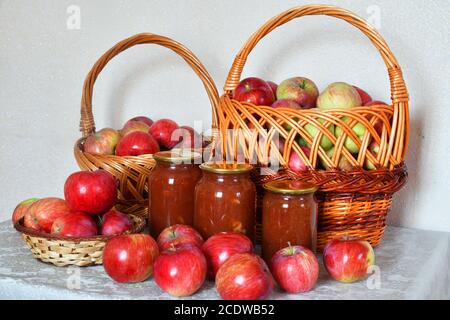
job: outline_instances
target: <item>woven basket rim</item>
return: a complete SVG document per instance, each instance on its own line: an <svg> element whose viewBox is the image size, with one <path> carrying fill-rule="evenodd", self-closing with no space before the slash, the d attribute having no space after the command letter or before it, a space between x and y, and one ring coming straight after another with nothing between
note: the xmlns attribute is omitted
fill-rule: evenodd
<svg viewBox="0 0 450 320"><path fill-rule="evenodd" d="M114 235L108 236L99 235L91 237L64 237L34 230L23 225L24 218L22 218L14 224L14 228L19 232L25 235L33 237L38 238L44 239L48 241L61 241L77 243L93 241L94 242L106 241L118 235ZM133 229L120 235L133 234L140 233L145 227L145 218L139 215L129 214L138 219L140 221L136 224L133 224Z"/></svg>

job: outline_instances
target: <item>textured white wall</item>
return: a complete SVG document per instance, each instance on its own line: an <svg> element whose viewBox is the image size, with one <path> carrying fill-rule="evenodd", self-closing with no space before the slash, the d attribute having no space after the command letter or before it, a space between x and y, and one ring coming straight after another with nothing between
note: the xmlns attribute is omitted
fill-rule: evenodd
<svg viewBox="0 0 450 320"><path fill-rule="evenodd" d="M185 44L198 55L221 88L234 56L249 35L270 17L292 6L309 3L305 1L246 0L210 1L78 0L0 0L0 116L1 132L0 155L0 220L8 219L16 203L27 197L61 196L65 177L77 168L72 152L73 144L78 137L79 105L83 80L91 66L102 53L123 38L144 31L167 35ZM450 231L450 215L448 153L450 146L449 108L450 42L449 1L389 0L331 1L320 0L347 8L372 21L379 22L380 29L402 66L411 97L411 126L410 147L407 159L410 176L408 185L396 195L390 218L391 224L421 228ZM244 76L254 75L277 81L296 75L303 75L314 79L320 88L338 80L354 83L368 90L376 99L389 100L389 89L386 70L377 52L359 31L344 23L328 17L309 17L294 21L274 32L260 43L252 54L244 71ZM210 122L210 107L201 83L183 61L166 49L153 46L132 48L113 60L101 74L94 90L94 111L98 129L105 126L119 127L127 118L140 114L146 114L154 118L169 117L187 125L198 119ZM66 23L69 16L66 11L69 5L77 5L81 10L80 30L69 30Z"/></svg>

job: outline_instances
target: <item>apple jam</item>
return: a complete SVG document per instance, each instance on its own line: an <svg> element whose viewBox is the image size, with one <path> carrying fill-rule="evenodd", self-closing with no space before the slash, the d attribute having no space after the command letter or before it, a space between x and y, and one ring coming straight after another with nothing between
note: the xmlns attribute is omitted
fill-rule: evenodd
<svg viewBox="0 0 450 320"><path fill-rule="evenodd" d="M217 233L227 231L233 231L242 233L246 235L253 241L254 239L255 217L256 203L256 189L254 184L250 178L250 172L253 166L246 164L228 164L206 163L199 166L203 171L203 177L198 183L195 190L195 203L194 226L205 239Z"/></svg>
<svg viewBox="0 0 450 320"><path fill-rule="evenodd" d="M305 182L290 180L281 180L267 183L263 186L265 190L262 207L262 254L265 261L269 262L274 253L283 248L287 247L289 242L292 245L300 245L309 248L315 252L316 247L317 227L317 204L315 200L314 193L318 188L316 185Z"/></svg>
<svg viewBox="0 0 450 320"><path fill-rule="evenodd" d="M165 151L154 154L156 165L149 177L149 220L150 232L152 236L157 237L162 230L169 226L176 224L181 224L192 225L194 212L194 190L197 183L200 179L202 175L199 165L202 157L200 153L196 153L185 149L177 151Z"/></svg>

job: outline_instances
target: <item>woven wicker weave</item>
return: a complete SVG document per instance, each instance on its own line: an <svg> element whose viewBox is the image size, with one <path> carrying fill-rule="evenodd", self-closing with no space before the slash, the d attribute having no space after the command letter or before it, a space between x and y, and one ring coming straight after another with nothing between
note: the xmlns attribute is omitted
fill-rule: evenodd
<svg viewBox="0 0 450 320"><path fill-rule="evenodd" d="M379 33L363 19L344 9L326 5L309 5L290 9L271 19L249 38L235 58L224 87L225 92L220 99L218 112L222 154L226 154L228 159L236 159L243 154L248 161L255 159L262 167L270 163L270 154L275 155L281 165L285 167L292 151L296 152L308 167L308 171L298 174L285 169L271 175L263 175L255 174L255 181L259 184L275 179L286 177L306 179L321 186L317 196L319 203L319 221L318 244L319 249L331 238L344 234L359 236L368 240L374 246L378 245L384 232L386 216L390 207L393 193L397 191L405 184L407 176L406 168L403 162L407 147L409 127L408 95L400 67L391 51ZM391 85L392 106L382 105L349 109L320 110L316 109L296 110L258 106L237 101L232 98L232 93L238 84L248 55L262 38L278 27L296 18L310 15L327 15L346 21L364 33L378 50L386 65ZM264 148L257 144L258 135L270 143L275 133L286 140L284 150L278 151L274 144L269 143ZM337 168L340 157L344 157L355 167L350 171L342 171L338 169L319 170L319 161L331 168ZM329 159L319 142L324 135L334 144L333 158ZM359 148L358 156L354 157L343 145L347 137L351 138ZM360 141L351 128L359 121L365 128L365 134ZM306 156L297 142L300 136L311 146L310 157ZM343 134L337 138L327 129L332 124L343 129ZM376 141L380 146L380 152L376 155L371 153L368 148L371 141ZM319 133L313 137L303 128L307 123L318 129ZM370 171L362 169L366 158L376 166L375 170ZM293 130L286 130L284 124L288 124ZM352 120L345 123L344 116Z"/></svg>
<svg viewBox="0 0 450 320"><path fill-rule="evenodd" d="M22 232L22 237L31 251L34 257L44 262L59 266L77 265L81 267L102 264L102 257L103 249L108 239L112 238L112 236L98 236L86 238L66 238L50 234L38 232L32 229L23 226L23 218L14 225L17 231ZM132 231L126 233L138 233L144 229L146 222L145 218L137 215L129 214L133 222L133 227Z"/></svg>
<svg viewBox="0 0 450 320"><path fill-rule="evenodd" d="M94 155L83 152L83 144L87 136L95 132L95 127L92 106L93 86L99 74L111 59L128 48L141 44L156 44L167 48L181 56L194 71L202 81L212 106L212 127L217 128L217 118L216 111L219 98L215 84L208 72L194 54L181 44L169 38L149 33L141 33L126 39L116 44L98 59L85 79L82 96L80 129L83 137L77 141L74 147L74 152L77 163L82 170L92 170L103 169L114 175L119 180L119 203L117 207L121 212L132 213L147 216L147 193L148 189L147 184L148 177L155 164L152 155L130 156L123 157L114 155Z"/></svg>

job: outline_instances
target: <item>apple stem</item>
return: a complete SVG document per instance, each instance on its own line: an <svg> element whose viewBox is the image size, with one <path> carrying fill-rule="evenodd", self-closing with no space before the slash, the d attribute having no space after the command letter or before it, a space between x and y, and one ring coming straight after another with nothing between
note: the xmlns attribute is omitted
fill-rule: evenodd
<svg viewBox="0 0 450 320"><path fill-rule="evenodd" d="M287 251L288 255L293 255L294 253L294 248L291 244L290 242L286 242L288 243L288 247Z"/></svg>

